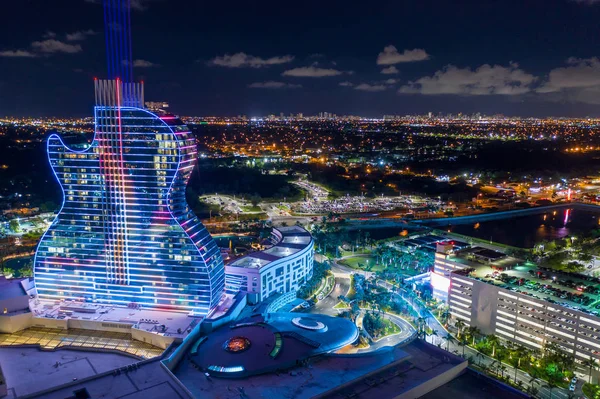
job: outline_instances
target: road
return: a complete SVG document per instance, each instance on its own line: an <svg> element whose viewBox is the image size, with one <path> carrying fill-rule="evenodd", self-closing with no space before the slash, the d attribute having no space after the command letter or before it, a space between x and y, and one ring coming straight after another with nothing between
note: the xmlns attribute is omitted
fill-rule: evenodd
<svg viewBox="0 0 600 399"><path fill-rule="evenodd" d="M343 310L334 308L339 302L337 298L341 295L347 296L351 284L350 273L355 271L335 263L331 266L334 277L334 288L330 294L321 300L313 307L307 311L311 313L325 314L331 316L336 316ZM400 328L401 332L384 338L372 343L369 348L361 349L357 352L371 352L386 346L394 346L416 334L415 329L406 321L395 315L386 313L383 317L393 322Z"/></svg>
<svg viewBox="0 0 600 399"><path fill-rule="evenodd" d="M388 346L394 346L408 339L416 333L413 327L406 321L399 317L395 315L386 313L383 317L391 321L400 327L401 331L400 333L390 336L385 337L381 339L376 342L371 343L370 347L365 349L360 349L358 353L375 351L383 347Z"/></svg>
<svg viewBox="0 0 600 399"><path fill-rule="evenodd" d="M335 277L335 285L330 295L324 298L315 305L311 310L312 313L317 313L335 316L340 312L333 307L339 303L339 301L337 298L341 295L347 295L350 288L350 278Z"/></svg>

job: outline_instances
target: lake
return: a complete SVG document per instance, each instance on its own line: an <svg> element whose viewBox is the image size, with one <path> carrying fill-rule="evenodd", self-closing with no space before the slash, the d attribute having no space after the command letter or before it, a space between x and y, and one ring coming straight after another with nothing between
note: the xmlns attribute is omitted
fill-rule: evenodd
<svg viewBox="0 0 600 399"><path fill-rule="evenodd" d="M569 209L563 208L541 213L518 217L510 217L505 219L493 220L476 223L450 225L445 229L453 232L521 248L532 248L535 244L545 240L551 240L586 233L595 228L600 228L599 219L600 213L581 209ZM440 229L445 228L441 224Z"/></svg>

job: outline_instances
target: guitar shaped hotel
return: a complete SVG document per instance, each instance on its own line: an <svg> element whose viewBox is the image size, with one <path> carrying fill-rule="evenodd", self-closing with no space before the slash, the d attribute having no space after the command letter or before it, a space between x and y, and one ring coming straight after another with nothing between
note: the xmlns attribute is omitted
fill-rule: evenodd
<svg viewBox="0 0 600 399"><path fill-rule="evenodd" d="M49 161L63 192L63 204L58 215L39 243L34 260L35 282L39 298L54 300L74 300L121 306L135 304L150 308L190 312L206 316L219 303L224 287L224 267L219 248L206 229L192 212L185 198L185 189L197 159L195 140L187 126L174 115L157 115L143 108L144 84L125 82L117 79L95 81L95 137L90 146L68 148L56 133L48 137L47 148Z"/></svg>

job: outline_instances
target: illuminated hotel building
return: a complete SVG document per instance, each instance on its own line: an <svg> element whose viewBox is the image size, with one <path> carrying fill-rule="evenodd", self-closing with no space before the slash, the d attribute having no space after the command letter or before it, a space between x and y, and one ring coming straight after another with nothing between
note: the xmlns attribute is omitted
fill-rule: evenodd
<svg viewBox="0 0 600 399"><path fill-rule="evenodd" d="M143 108L143 85L112 80L96 81L95 136L91 145L67 147L58 135L50 135L47 145L50 164L63 190L64 201L60 212L38 246L34 263L35 281L38 295L41 299L60 300L76 300L125 306L135 303L144 307L207 314L219 303L224 287L224 268L219 249L210 235L185 202L185 188L196 162L196 146L189 129L175 116L154 114Z"/></svg>
<svg viewBox="0 0 600 399"><path fill-rule="evenodd" d="M296 226L274 228L271 235L271 241L273 245L263 251L255 252L234 261L226 266L226 289L228 293L235 293L239 291L247 292L250 301L254 303L262 301L274 294L288 294L289 299L295 299L295 293L306 281L312 277L314 261L314 244L311 234L301 227Z"/></svg>

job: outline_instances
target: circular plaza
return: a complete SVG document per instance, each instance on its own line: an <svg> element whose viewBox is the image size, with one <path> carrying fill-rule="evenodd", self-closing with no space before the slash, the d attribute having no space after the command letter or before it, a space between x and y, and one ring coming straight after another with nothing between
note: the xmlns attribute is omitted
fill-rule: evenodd
<svg viewBox="0 0 600 399"><path fill-rule="evenodd" d="M358 331L355 325L348 320L321 315L312 315L308 317L301 317L292 313L273 313L265 317L254 317L224 326L196 340L190 347L188 354L190 360L197 369L215 377L236 378L290 368L298 365L307 358L336 350L355 341L358 337Z"/></svg>

